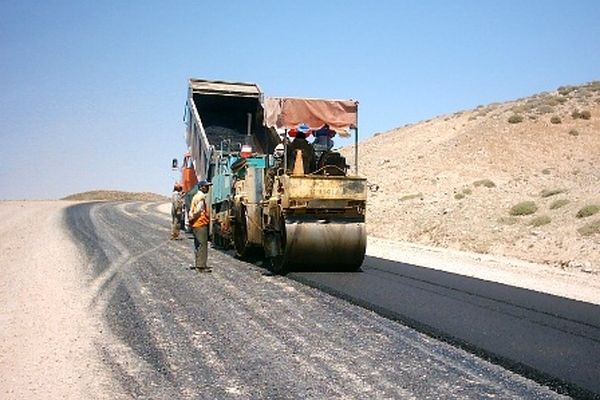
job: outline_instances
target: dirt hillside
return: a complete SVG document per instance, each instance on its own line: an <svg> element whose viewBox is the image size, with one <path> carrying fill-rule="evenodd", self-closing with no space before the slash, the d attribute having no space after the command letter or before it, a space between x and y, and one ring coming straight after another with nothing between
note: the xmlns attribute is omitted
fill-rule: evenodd
<svg viewBox="0 0 600 400"><path fill-rule="evenodd" d="M374 135L359 146L361 173L366 175L370 184L378 185L378 191L369 193L368 234L381 238L410 241L424 244L512 257L600 274L600 81L584 85L561 87L556 90L505 103L498 103L439 117ZM344 151L352 159L353 149L347 147Z"/></svg>
<svg viewBox="0 0 600 400"><path fill-rule="evenodd" d="M94 190L96 191L91 191L73 194L63 198L62 200L77 201L168 201L168 198L159 194L147 192L131 192L111 190Z"/></svg>

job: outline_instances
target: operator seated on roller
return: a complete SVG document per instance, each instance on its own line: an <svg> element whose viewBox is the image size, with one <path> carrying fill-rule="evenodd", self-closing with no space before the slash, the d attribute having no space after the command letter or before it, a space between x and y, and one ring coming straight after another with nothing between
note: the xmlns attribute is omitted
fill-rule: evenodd
<svg viewBox="0 0 600 400"><path fill-rule="evenodd" d="M308 174L314 171L316 166L316 157L312 146L305 138L311 134L310 129L307 125L303 123L296 128L294 133L290 132L290 134L295 134L295 137L292 143L288 146L287 163L287 169L292 170L295 162L297 152L301 150L302 155L304 174Z"/></svg>
<svg viewBox="0 0 600 400"><path fill-rule="evenodd" d="M275 148L273 154L273 165L269 168L267 170L265 186L265 200L272 196L274 181L276 175L280 174L283 167L284 154L285 152L284 148L284 144L280 143Z"/></svg>
<svg viewBox="0 0 600 400"><path fill-rule="evenodd" d="M315 138L313 144L315 147L315 149L320 148L319 149L323 148L328 151L332 149L334 143L332 139L336 134L336 132L330 128L328 124L324 124L323 126L314 132Z"/></svg>

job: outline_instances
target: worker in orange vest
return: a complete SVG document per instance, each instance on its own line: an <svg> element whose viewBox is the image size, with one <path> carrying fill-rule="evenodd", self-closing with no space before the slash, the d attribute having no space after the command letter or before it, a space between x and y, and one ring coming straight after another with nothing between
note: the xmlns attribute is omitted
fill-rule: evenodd
<svg viewBox="0 0 600 400"><path fill-rule="evenodd" d="M210 211L207 205L206 196L212 183L202 179L198 184L198 191L192 199L190 210L188 217L193 230L195 251L195 266L191 269L195 269L199 272L210 272L213 270L207 266L208 246L208 234L210 219Z"/></svg>

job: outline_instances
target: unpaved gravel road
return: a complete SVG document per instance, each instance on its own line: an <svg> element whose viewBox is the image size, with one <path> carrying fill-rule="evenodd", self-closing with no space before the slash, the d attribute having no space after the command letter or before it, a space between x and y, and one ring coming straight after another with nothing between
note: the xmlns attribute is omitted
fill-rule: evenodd
<svg viewBox="0 0 600 400"><path fill-rule="evenodd" d="M228 254L210 250L208 259L216 271L201 275L187 268L192 260L192 241L168 241L168 216L158 210L158 204L146 203L1 202L0 207L0 264L2 272L0 283L0 397L8 399L109 398L265 399L306 398L323 399L522 398L551 399L563 397L536 383L361 308L283 277L266 276L260 268L233 258Z"/></svg>

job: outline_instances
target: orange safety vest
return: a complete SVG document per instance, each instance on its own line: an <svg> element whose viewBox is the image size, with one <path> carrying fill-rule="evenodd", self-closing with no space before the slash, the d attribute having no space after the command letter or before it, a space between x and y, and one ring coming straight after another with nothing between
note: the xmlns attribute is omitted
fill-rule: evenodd
<svg viewBox="0 0 600 400"><path fill-rule="evenodd" d="M197 228L208 226L210 222L210 219L208 211L206 205L206 203L202 200L205 204L205 208L204 209L201 213L200 215L193 224L192 227Z"/></svg>
<svg viewBox="0 0 600 400"><path fill-rule="evenodd" d="M192 227L194 228L198 228L206 226L208 226L210 222L210 218L209 211L204 198L201 199L201 200L204 206L202 211L199 217L194 221L193 220ZM192 212L195 213L197 207L199 202L192 204Z"/></svg>

